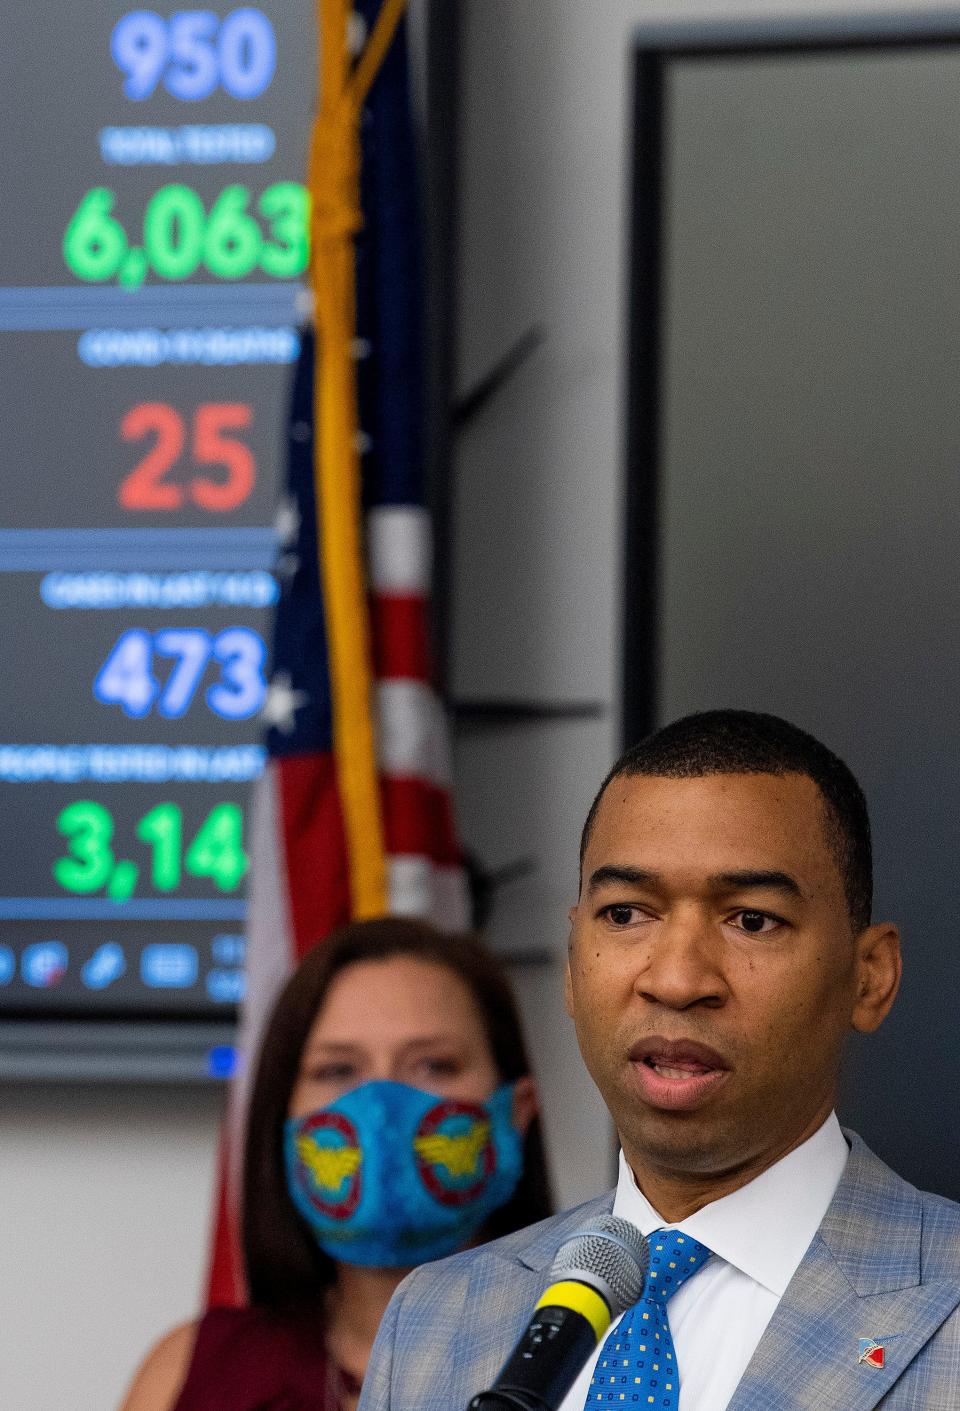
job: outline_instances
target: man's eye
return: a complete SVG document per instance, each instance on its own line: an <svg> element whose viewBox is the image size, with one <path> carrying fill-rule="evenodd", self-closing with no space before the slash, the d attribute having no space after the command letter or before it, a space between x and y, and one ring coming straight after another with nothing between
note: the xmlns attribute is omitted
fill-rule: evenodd
<svg viewBox="0 0 960 1411"><path fill-rule="evenodd" d="M615 926L626 926L635 921L640 913L638 908L632 905L624 904L615 904L604 908L604 913L607 919Z"/></svg>
<svg viewBox="0 0 960 1411"><path fill-rule="evenodd" d="M765 912L750 910L740 910L731 918L732 922L742 930L750 934L762 934L773 930L784 924L781 919Z"/></svg>

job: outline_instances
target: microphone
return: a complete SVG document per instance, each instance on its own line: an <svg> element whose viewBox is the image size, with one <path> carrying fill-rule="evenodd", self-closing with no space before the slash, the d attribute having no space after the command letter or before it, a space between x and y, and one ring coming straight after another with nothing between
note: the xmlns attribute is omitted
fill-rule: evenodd
<svg viewBox="0 0 960 1411"><path fill-rule="evenodd" d="M638 1301L645 1285L649 1263L649 1244L637 1227L617 1216L605 1215L576 1231L560 1246L549 1274L549 1284L536 1305L532 1318L491 1389L472 1398L467 1411L559 1411L562 1401L595 1348L602 1342L613 1320Z"/></svg>

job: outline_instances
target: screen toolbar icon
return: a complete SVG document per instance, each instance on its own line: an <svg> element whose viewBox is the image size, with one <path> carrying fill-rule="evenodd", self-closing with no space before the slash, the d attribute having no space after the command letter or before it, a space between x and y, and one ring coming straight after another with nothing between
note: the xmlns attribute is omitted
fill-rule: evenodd
<svg viewBox="0 0 960 1411"><path fill-rule="evenodd" d="M84 964L81 970L81 978L84 985L91 990L103 990L120 978L126 971L126 962L123 949L117 942L108 942L100 945L94 953Z"/></svg>
<svg viewBox="0 0 960 1411"><path fill-rule="evenodd" d="M146 946L142 952L140 969L142 980L148 987L162 989L187 989L195 984L198 976L199 960L196 948L188 943L166 943L154 943Z"/></svg>
<svg viewBox="0 0 960 1411"><path fill-rule="evenodd" d="M244 963L246 944L246 937L241 934L219 934L213 937L211 945L211 955L214 962L219 966L232 967L242 967Z"/></svg>
<svg viewBox="0 0 960 1411"><path fill-rule="evenodd" d="M25 982L33 988L49 988L59 983L67 972L69 956L66 946L58 941L47 941L30 944L23 952L21 959L21 973Z"/></svg>
<svg viewBox="0 0 960 1411"><path fill-rule="evenodd" d="M208 974L206 981L207 993L214 1002L226 1004L238 1004L242 1002L246 989L246 976L243 970L212 969Z"/></svg>

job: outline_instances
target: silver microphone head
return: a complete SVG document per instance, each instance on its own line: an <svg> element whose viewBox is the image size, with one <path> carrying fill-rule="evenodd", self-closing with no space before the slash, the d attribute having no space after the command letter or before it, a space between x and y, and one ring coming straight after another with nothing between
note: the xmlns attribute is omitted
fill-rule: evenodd
<svg viewBox="0 0 960 1411"><path fill-rule="evenodd" d="M603 1214L572 1234L559 1248L549 1275L549 1283L570 1279L589 1284L606 1300L614 1319L639 1300L645 1286L650 1258L648 1242L639 1229L628 1221L618 1216Z"/></svg>

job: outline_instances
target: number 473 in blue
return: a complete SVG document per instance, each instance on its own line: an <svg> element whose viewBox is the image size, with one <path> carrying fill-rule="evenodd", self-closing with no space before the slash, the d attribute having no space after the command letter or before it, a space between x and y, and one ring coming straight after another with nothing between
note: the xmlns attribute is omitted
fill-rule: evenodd
<svg viewBox="0 0 960 1411"><path fill-rule="evenodd" d="M266 649L263 639L249 628L231 627L214 636L201 629L164 629L152 634L142 629L130 629L121 635L94 680L93 693L104 704L118 704L129 717L143 718L156 706L158 714L167 718L180 718L188 711L210 660L220 667L219 679L206 690L205 699L213 713L230 720L249 718L261 709L266 691L264 668ZM171 658L175 664L162 684L153 673L154 658Z"/></svg>

